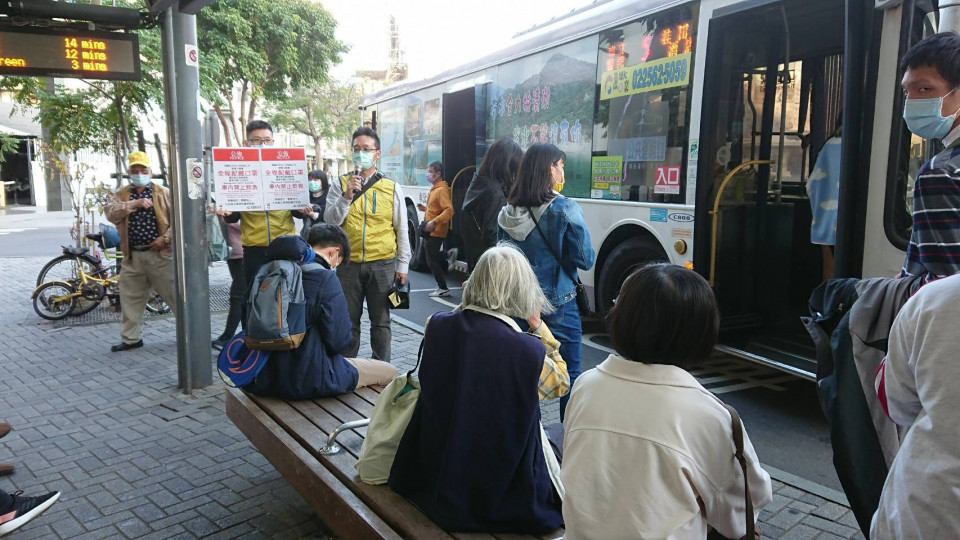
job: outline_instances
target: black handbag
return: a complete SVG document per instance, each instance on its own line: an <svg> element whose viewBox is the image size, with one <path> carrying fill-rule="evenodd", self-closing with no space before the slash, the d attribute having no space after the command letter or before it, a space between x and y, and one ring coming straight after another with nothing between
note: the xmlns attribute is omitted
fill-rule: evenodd
<svg viewBox="0 0 960 540"><path fill-rule="evenodd" d="M409 282L405 283L401 283L400 279L396 279L392 287L387 294L388 307L391 309L409 309L410 305L410 300L409 295L410 289Z"/></svg>
<svg viewBox="0 0 960 540"><path fill-rule="evenodd" d="M576 302L579 310L582 315L589 315L591 312L589 298L585 288L575 271L574 275L568 275L574 281L576 293ZM554 249L540 227L538 221L534 216L532 208L528 208L537 230L560 267L561 271L564 271L560 257Z"/></svg>

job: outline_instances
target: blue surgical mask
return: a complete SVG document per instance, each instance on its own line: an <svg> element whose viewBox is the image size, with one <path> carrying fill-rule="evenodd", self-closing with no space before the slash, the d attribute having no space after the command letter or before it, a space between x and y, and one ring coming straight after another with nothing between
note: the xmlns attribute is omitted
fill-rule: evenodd
<svg viewBox="0 0 960 540"><path fill-rule="evenodd" d="M145 187L150 184L151 180L151 176L148 174L130 174L130 179L132 184L138 187Z"/></svg>
<svg viewBox="0 0 960 540"><path fill-rule="evenodd" d="M309 191L313 193L317 193L321 191L322 187L322 183L319 181L314 181L310 180L312 181L308 181L308 187Z"/></svg>
<svg viewBox="0 0 960 540"><path fill-rule="evenodd" d="M949 134L960 110L956 111L950 116L946 117L942 116L943 99L953 93L955 89L942 97L925 99L907 99L904 104L903 117L909 130L916 135L925 139L942 139Z"/></svg>
<svg viewBox="0 0 960 540"><path fill-rule="evenodd" d="M368 170L374 166L374 156L377 151L354 151L354 163L360 166L362 170Z"/></svg>

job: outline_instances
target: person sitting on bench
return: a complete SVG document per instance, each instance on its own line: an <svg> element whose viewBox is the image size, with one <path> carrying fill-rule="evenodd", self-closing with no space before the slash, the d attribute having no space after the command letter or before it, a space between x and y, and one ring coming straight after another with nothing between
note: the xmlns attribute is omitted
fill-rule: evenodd
<svg viewBox="0 0 960 540"><path fill-rule="evenodd" d="M547 349L537 336L522 332L513 318L537 322L541 311L552 310L526 257L517 248L502 246L484 252L464 290L462 304L458 311L434 313L426 328L420 370L421 395L409 424L400 441L388 482L393 490L411 500L432 520L447 531L473 531L534 534L552 532L562 525L561 504L563 489L558 477L559 466L540 423L539 382Z"/></svg>
<svg viewBox="0 0 960 540"><path fill-rule="evenodd" d="M371 359L345 358L341 354L353 344L352 325L343 291L335 271L336 266L349 263L350 241L341 227L324 223L315 225L309 231L307 248L299 235L280 236L271 242L267 252L268 260L283 259L301 259L301 250L312 249L316 254L315 261L323 267L302 272L302 283L306 306L307 333L298 348L286 351L273 351L267 363L254 381L244 388L252 393L293 400L308 399L352 392L358 387L387 384L397 376L398 370L389 363Z"/></svg>

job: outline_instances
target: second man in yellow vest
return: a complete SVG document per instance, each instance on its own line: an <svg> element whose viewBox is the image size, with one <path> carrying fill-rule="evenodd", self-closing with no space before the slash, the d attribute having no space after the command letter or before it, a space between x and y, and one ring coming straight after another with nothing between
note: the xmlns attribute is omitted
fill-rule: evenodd
<svg viewBox="0 0 960 540"><path fill-rule="evenodd" d="M360 321L365 299L371 326L371 345L374 358L389 362L391 358L391 326L387 295L396 279L406 284L409 261L411 256L407 226L407 211L404 196L400 185L378 173L375 163L381 156L379 135L372 128L361 127L353 135L353 154L361 174L349 173L330 185L324 217L327 223L339 225L348 233L351 246L351 264L341 266L337 270L346 298L353 328L354 343L351 349L344 352L344 357L356 357L360 344Z"/></svg>

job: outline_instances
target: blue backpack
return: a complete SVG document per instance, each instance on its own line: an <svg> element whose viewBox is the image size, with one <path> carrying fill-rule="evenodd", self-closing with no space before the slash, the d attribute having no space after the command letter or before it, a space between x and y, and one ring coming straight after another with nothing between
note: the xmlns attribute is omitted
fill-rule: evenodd
<svg viewBox="0 0 960 540"><path fill-rule="evenodd" d="M273 260L261 266L255 278L248 301L248 320L246 338L246 347L256 350L282 351L295 349L300 345L306 333L305 302L302 284L302 271L323 268L317 263L300 264L290 260Z"/></svg>

